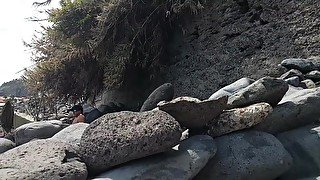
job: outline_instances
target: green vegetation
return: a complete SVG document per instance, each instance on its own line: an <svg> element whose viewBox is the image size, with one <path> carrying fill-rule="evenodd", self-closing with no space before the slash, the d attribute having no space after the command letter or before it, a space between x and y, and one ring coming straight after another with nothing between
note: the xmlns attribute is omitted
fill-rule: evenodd
<svg viewBox="0 0 320 180"><path fill-rule="evenodd" d="M34 49L34 61L39 64L31 71L27 71L24 78L31 92L35 93L40 92L47 94L52 94L56 97L76 97L76 99L93 97L103 89L112 89L126 86L130 86L130 83L139 83L152 80L158 73L160 68L160 64L167 59L166 54L167 48L166 44L171 30L179 25L175 22L180 16L187 12L196 13L202 6L198 0L151 0L147 1L131 0L60 0L61 8L51 10L50 13L49 21L53 23L52 27L44 29L43 36L38 39L34 39L28 46ZM49 1L40 4L40 5L49 3Z"/></svg>

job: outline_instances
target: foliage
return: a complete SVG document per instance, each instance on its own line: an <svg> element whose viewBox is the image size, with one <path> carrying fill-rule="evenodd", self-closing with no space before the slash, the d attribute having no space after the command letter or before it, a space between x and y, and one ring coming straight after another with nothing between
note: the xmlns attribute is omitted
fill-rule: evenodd
<svg viewBox="0 0 320 180"><path fill-rule="evenodd" d="M195 13L202 7L198 0L153 0L147 1L133 0L60 0L61 8L51 10L49 19L53 26L45 29L42 37L38 39L34 39L28 46L34 49L34 61L38 63L37 67L30 71L26 71L25 78L29 88L33 92L43 92L53 94L58 97L62 96L67 98L71 96L88 98L97 94L104 88L110 89L122 87L132 83L151 80L157 75L162 61L166 60L166 43L168 39L168 33L176 26L175 21L179 16L180 13L187 11Z"/></svg>

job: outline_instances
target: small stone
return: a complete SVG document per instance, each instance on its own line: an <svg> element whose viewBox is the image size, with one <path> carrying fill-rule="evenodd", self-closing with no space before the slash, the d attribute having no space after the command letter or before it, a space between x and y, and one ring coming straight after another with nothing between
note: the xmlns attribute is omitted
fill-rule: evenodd
<svg viewBox="0 0 320 180"><path fill-rule="evenodd" d="M305 80L304 76L301 71L294 69L292 69L287 72L281 75L280 78L284 80L294 77L297 77L295 76L299 77L299 79L300 81Z"/></svg>
<svg viewBox="0 0 320 180"><path fill-rule="evenodd" d="M300 80L298 76L293 76L295 77L292 77L285 79L285 83L286 82L290 85L297 87L300 85Z"/></svg>
<svg viewBox="0 0 320 180"><path fill-rule="evenodd" d="M301 82L299 86L300 86L306 89L311 89L316 88L316 84L310 79L305 79L307 80L301 81Z"/></svg>
<svg viewBox="0 0 320 180"><path fill-rule="evenodd" d="M180 141L182 141L188 139L190 135L189 134L189 129L185 129L187 130L183 131L181 136Z"/></svg>
<svg viewBox="0 0 320 180"><path fill-rule="evenodd" d="M314 71L312 71L306 74L305 77L311 79L318 81L320 80L320 71L316 70Z"/></svg>

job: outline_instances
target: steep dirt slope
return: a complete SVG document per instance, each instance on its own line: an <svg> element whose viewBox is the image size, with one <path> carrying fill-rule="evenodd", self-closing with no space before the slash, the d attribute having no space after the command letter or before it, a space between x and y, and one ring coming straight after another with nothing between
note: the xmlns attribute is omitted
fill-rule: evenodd
<svg viewBox="0 0 320 180"><path fill-rule="evenodd" d="M184 27L176 32L170 45L170 64L165 70L165 81L173 83L176 89L176 96L186 95L201 98L207 98L215 91L229 83L246 76L251 77L256 79L266 75L270 75L274 76L280 74L282 70L277 66L284 58L293 57L307 57L319 55L320 49L320 1L316 0L242 0L235 1L231 0L213 0L204 5L204 9L198 14L186 19Z"/></svg>

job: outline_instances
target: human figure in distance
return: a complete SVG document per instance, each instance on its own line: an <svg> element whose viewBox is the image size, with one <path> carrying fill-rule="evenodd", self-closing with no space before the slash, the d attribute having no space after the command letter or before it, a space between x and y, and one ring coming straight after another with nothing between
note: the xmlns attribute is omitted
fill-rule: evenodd
<svg viewBox="0 0 320 180"><path fill-rule="evenodd" d="M68 110L73 112L74 119L72 123L72 124L79 123L85 123L85 119L86 119L84 115L83 114L83 107L80 105L75 105L70 109Z"/></svg>

